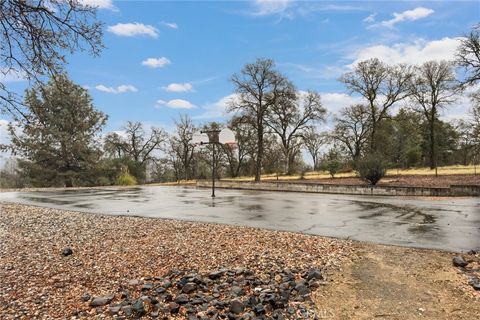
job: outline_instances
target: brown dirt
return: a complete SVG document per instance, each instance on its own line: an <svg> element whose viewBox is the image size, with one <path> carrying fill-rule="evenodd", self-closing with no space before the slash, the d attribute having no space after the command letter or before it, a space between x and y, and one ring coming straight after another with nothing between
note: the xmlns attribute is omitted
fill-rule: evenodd
<svg viewBox="0 0 480 320"><path fill-rule="evenodd" d="M342 271L334 272L324 290L317 290L314 296L314 300L320 309L320 315L327 319L397 319L401 320L414 319L476 319L480 313L480 295L466 284L466 276L453 266L451 260L454 254L431 250L407 248L390 246L356 243L355 247L356 257L344 266Z"/></svg>
<svg viewBox="0 0 480 320"><path fill-rule="evenodd" d="M480 175L446 175L437 177L430 175L402 175L400 176L386 176L377 184L380 186L403 186L407 187L411 186L418 187L450 187L450 185L480 185ZM302 180L279 180L280 182L297 183L310 183L325 184L348 185L368 185L368 183L361 179L356 177L341 177L339 178L308 179Z"/></svg>

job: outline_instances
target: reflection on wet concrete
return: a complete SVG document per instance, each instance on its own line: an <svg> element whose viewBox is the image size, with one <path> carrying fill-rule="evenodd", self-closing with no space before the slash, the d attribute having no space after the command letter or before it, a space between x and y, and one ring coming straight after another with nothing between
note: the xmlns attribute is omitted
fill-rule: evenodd
<svg viewBox="0 0 480 320"><path fill-rule="evenodd" d="M292 231L381 243L459 251L480 248L480 205L477 198L447 198L437 199L394 197L379 197L250 191L228 190L217 190L217 197L213 200L208 189L173 187L136 187L134 188L105 188L82 190L6 193L0 194L1 200L79 211L110 214L168 218L239 225Z"/></svg>
<svg viewBox="0 0 480 320"><path fill-rule="evenodd" d="M401 206L385 203L379 203L363 201L351 201L357 204L362 208L362 211L370 211L370 214L364 215L359 216L360 219L369 219L383 216L387 214L395 214L397 218L402 218L402 220L408 220L414 222L419 220L417 219L421 219L421 223L428 224L432 224L436 222L435 217L431 214L424 213L421 209L418 209L414 207L406 206Z"/></svg>

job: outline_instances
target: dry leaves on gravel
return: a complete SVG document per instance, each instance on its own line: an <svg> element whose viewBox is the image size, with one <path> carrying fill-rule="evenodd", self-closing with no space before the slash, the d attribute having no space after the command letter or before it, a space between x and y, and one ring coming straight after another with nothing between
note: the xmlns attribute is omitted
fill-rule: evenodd
<svg viewBox="0 0 480 320"><path fill-rule="evenodd" d="M109 295L120 284L130 280L164 275L172 269L206 272L226 268L245 268L262 273L278 266L300 270L334 268L352 252L349 241L291 233L232 226L132 217L117 217L3 203L1 209L0 224L0 313L6 318L57 318L69 317L82 311L93 317L95 312L81 297L86 293L95 296ZM73 253L65 256L60 253L67 247L71 248Z"/></svg>

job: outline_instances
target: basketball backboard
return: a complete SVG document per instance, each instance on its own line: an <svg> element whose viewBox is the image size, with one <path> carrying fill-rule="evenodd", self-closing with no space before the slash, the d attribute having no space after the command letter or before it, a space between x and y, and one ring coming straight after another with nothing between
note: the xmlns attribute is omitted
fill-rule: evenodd
<svg viewBox="0 0 480 320"><path fill-rule="evenodd" d="M227 128L223 129L222 129L219 134L219 142L223 144L235 144L235 135L233 131Z"/></svg>

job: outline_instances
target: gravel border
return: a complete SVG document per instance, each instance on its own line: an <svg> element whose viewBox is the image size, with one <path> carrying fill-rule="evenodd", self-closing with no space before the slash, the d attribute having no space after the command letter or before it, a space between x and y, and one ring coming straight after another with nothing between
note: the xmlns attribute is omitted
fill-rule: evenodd
<svg viewBox="0 0 480 320"><path fill-rule="evenodd" d="M188 319L194 317L202 319L221 318L246 319L252 318L281 319L314 318L316 307L310 300L310 293L321 289L330 272L341 267L342 263L354 253L350 241L316 236L243 227L136 217L122 217L74 212L15 204L0 203L0 313L4 319L101 318L119 318L144 316L154 318ZM128 317L125 306L139 307ZM92 302L100 297L107 298L99 305ZM167 279L173 286L161 289ZM212 279L211 273L220 272L220 277ZM176 302L178 296L183 294L180 302ZM194 284L184 287L188 282ZM281 298L288 294L288 299Z"/></svg>

